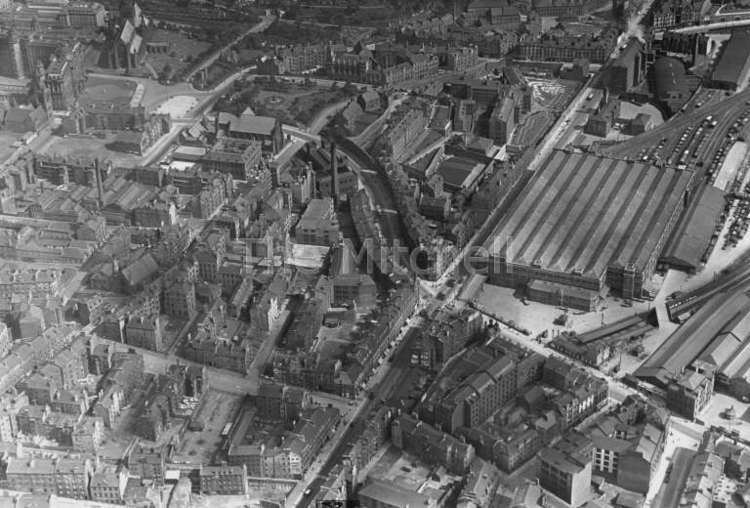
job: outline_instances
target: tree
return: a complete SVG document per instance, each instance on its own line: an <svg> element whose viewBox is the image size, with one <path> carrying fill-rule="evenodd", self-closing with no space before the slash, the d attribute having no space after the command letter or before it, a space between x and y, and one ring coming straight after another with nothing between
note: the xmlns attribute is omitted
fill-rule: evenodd
<svg viewBox="0 0 750 508"><path fill-rule="evenodd" d="M164 81L168 80L171 76L173 71L171 65L168 63L166 63L163 68L159 76L160 80Z"/></svg>

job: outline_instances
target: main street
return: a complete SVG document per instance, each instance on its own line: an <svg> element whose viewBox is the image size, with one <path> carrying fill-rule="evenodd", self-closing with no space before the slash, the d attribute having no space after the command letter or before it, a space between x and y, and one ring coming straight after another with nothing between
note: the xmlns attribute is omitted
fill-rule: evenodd
<svg viewBox="0 0 750 508"><path fill-rule="evenodd" d="M231 49L241 41L248 36L255 33L262 33L276 20L276 16L269 16L261 19L261 21L254 25L244 32L235 37L231 42L215 51L207 58L202 62L198 66L185 76L184 81L190 82L196 73L200 72L209 67L226 51Z"/></svg>
<svg viewBox="0 0 750 508"><path fill-rule="evenodd" d="M308 507L317 494L326 477L336 465L341 464L346 453L359 437L362 430L361 424L390 398L394 391L403 381L409 373L411 356L410 341L417 336L408 333L411 328L419 325L420 320L414 312L399 334L394 345L388 350L388 354L394 354L393 362L382 362L368 382L364 393L369 395L358 398L356 410L347 421L341 424L335 435L319 455L318 459L305 476L288 495L285 505L286 508L301 507ZM403 342L406 337L407 342Z"/></svg>

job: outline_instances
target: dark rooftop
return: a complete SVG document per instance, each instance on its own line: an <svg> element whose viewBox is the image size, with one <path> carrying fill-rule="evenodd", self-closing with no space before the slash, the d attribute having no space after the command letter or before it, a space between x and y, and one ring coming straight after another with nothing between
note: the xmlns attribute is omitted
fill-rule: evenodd
<svg viewBox="0 0 750 508"><path fill-rule="evenodd" d="M750 46L750 31L743 30L733 32L733 33L722 52L712 76L713 81L738 85L746 74L750 63L750 52L747 51Z"/></svg>

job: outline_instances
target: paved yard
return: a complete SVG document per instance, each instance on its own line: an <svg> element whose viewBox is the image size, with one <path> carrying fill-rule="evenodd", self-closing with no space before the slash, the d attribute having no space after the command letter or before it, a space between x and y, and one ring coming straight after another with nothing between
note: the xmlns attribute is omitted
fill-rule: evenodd
<svg viewBox="0 0 750 508"><path fill-rule="evenodd" d="M221 445L223 440L221 433L227 423L231 423L244 397L215 390L209 390L204 396L201 404L194 418L203 423L204 427L203 431L186 431L183 437L180 448L176 454L176 460L186 463L209 463L214 460L214 455Z"/></svg>
<svg viewBox="0 0 750 508"><path fill-rule="evenodd" d="M185 95L177 95L179 96L170 97L156 108L156 112L169 114L173 119L187 116L198 103L198 99L196 97Z"/></svg>
<svg viewBox="0 0 750 508"><path fill-rule="evenodd" d="M98 77L95 76L87 78L85 90L80 99L83 104L91 103L104 102L121 105L124 104L129 104L137 86L136 82L129 80Z"/></svg>
<svg viewBox="0 0 750 508"><path fill-rule="evenodd" d="M110 160L115 166L130 167L135 167L139 165L141 157L136 155L112 151L106 148L106 145L114 140L116 136L115 134L108 134L102 139L93 136L73 135L65 137L52 136L50 143L40 152L49 155L57 155L74 158L94 158L98 157L101 160Z"/></svg>

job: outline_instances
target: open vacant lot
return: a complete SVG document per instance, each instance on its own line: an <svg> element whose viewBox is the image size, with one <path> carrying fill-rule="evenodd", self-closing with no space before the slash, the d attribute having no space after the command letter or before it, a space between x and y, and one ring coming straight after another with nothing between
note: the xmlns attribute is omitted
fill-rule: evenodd
<svg viewBox="0 0 750 508"><path fill-rule="evenodd" d="M116 134L108 134L102 139L92 136L83 136L53 137L51 141L42 152L45 154L76 158L94 158L98 157L101 160L110 160L115 166L130 167L134 167L140 163L140 156L125 153L117 152L107 149L106 145L114 140Z"/></svg>
<svg viewBox="0 0 750 508"><path fill-rule="evenodd" d="M532 88L534 101L540 108L556 111L562 111L566 106L570 102L580 86L579 82L557 79L545 79L533 77L535 78L527 78L529 84Z"/></svg>
<svg viewBox="0 0 750 508"><path fill-rule="evenodd" d="M193 419L201 422L204 427L202 431L186 431L182 439L180 447L176 454L181 462L201 464L211 463L214 455L221 445L223 440L221 433L226 424L231 423L244 397L215 390L210 390L204 395L200 406L193 417Z"/></svg>
<svg viewBox="0 0 750 508"><path fill-rule="evenodd" d="M168 45L168 50L164 53L147 53L145 59L154 69L158 73L163 73L165 66L171 71L164 74L178 74L212 48L212 43L176 31L157 29L147 33L145 37L145 42L162 43Z"/></svg>
<svg viewBox="0 0 750 508"><path fill-rule="evenodd" d="M101 102L107 102L118 105L129 104L137 85L133 81L122 79L112 79L97 77L89 77L86 82L86 87L84 93L80 99L82 104L96 103Z"/></svg>
<svg viewBox="0 0 750 508"><path fill-rule="evenodd" d="M299 123L306 124L310 122L316 114L326 106L345 98L347 94L341 89L309 89L295 88L286 93L281 93L264 90L259 91L251 106L257 114L280 117L286 123Z"/></svg>

